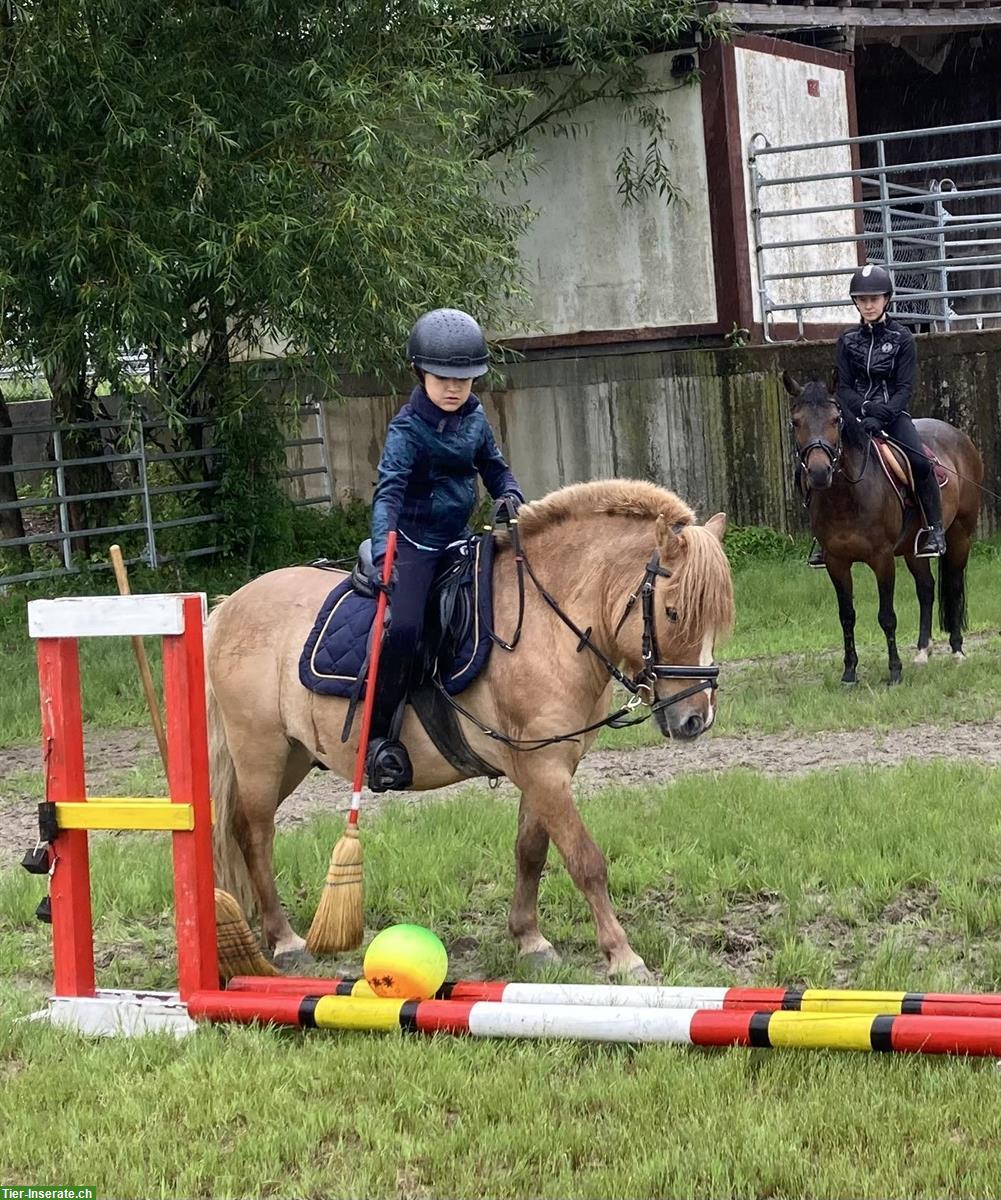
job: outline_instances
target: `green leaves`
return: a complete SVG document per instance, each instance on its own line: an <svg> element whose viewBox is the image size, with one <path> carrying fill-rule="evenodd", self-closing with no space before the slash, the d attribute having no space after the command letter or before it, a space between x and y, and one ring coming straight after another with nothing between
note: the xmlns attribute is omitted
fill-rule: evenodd
<svg viewBox="0 0 1001 1200"><path fill-rule="evenodd" d="M209 302L231 325L246 321L258 345L263 331L279 331L300 353L356 371L394 362L413 318L424 308L443 303L467 305L488 323L502 326L519 294L518 241L529 213L504 201L503 174L531 170L528 135L542 128L579 137L588 104L613 95L635 105L632 121L649 135L644 158L622 157L618 187L627 201L647 189L670 195L669 165L636 56L698 26L695 4L577 0L528 5L480 0L325 3L320 0L260 0L217 6L170 0L36 0L8 8L0 38L0 278L7 280L1 335L12 358L50 362L72 351L90 376L114 383L119 352L153 347L177 369L204 356Z"/></svg>

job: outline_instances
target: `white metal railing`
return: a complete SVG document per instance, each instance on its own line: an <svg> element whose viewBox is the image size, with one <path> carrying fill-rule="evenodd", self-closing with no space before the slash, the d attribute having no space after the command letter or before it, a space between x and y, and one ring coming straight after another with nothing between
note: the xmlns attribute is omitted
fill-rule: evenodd
<svg viewBox="0 0 1001 1200"><path fill-rule="evenodd" d="M750 140L748 161L759 307L766 340L773 341L780 313L802 336L809 316L833 313L846 323L855 316L847 297L847 278L864 262L885 264L895 275L894 315L926 329L981 328L1001 322L1001 119L791 145L771 145L761 133ZM899 160L891 153L895 142L919 138L945 149L943 157ZM965 135L991 133L997 147L988 153L955 155L956 142ZM843 159L837 170L798 169L795 164L834 162ZM850 165L863 158L867 165Z"/></svg>

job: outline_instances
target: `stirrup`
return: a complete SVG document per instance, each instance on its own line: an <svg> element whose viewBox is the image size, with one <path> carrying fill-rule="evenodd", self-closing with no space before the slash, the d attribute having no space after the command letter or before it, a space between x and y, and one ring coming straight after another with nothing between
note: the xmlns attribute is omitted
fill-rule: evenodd
<svg viewBox="0 0 1001 1200"><path fill-rule="evenodd" d="M916 533L914 542L913 553L915 558L939 558L944 551L937 549L933 543L934 530L932 526L922 526Z"/></svg>
<svg viewBox="0 0 1001 1200"><path fill-rule="evenodd" d="M413 782L413 770L406 747L400 742L387 738L375 737L369 746L366 761L366 773L370 790L377 793L393 790L407 790Z"/></svg>
<svg viewBox="0 0 1001 1200"><path fill-rule="evenodd" d="M825 552L815 538L807 560L807 565L813 569L826 569Z"/></svg>

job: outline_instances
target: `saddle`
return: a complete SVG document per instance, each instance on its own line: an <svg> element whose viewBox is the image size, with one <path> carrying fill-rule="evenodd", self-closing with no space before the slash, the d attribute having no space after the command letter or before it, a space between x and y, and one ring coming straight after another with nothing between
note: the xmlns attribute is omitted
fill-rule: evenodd
<svg viewBox="0 0 1001 1200"><path fill-rule="evenodd" d="M474 753L462 735L454 713L440 690L453 697L468 688L485 668L493 643L492 576L495 544L492 532L457 543L430 589L421 643L415 650L416 673L408 699L440 753L462 774L498 776L499 772ZM300 655L299 674L301 684L314 693L345 698L357 706L365 697L369 642L378 594L372 582L378 575L371 557L371 541L362 542L352 573L326 596ZM322 560L311 565L330 570L329 564ZM392 602L391 597L386 620L391 622Z"/></svg>
<svg viewBox="0 0 1001 1200"><path fill-rule="evenodd" d="M902 507L906 508L915 504L915 490L912 464L906 454L883 437L877 435L873 439L877 460L897 494ZM924 453L932 462L936 480L940 488L944 488L949 481L949 474L928 446L923 443L922 448Z"/></svg>

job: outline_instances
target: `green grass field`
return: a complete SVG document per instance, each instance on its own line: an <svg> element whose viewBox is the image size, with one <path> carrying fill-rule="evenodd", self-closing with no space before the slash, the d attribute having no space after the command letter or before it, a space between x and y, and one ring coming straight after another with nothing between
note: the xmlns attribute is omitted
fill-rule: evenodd
<svg viewBox="0 0 1001 1200"><path fill-rule="evenodd" d="M689 1051L678 1048L501 1042L206 1027L187 1041L95 1042L17 1020L41 1004L51 977L49 930L32 916L45 884L18 869L3 869L0 886L0 1184L88 1184L113 1197L757 1197L998 1196L1001 1078L994 1062L788 1051ZM880 769L849 766L785 780L744 770L684 776L662 786L608 788L581 801L584 819L608 857L613 900L635 947L662 980L682 984L799 984L922 990L1001 991L1001 810L996 769L947 760ZM739 626L725 654L718 727L722 733L824 732L835 747L841 730L884 729L996 719L1001 711L1001 559L984 553L971 569L971 658L959 668L943 655L890 691L870 581L858 572L861 684L850 691L838 684L840 631L827 578L788 562L743 566L736 574ZM511 801L472 784L447 801L392 802L364 819L367 927L415 919L436 929L451 950L453 976L526 978L506 932L517 812ZM166 988L175 981L169 842L162 836L98 835L91 852L99 977L102 986ZM565 956L552 978L592 981L602 976L587 907L553 854L539 895L543 929ZM297 929L306 928L343 818L334 814L280 834L277 852L279 886ZM146 724L128 646L84 646L85 705L93 730ZM38 739L34 668L16 603L0 602L5 687L0 693L0 746ZM40 795L41 773L21 769L0 781L0 806ZM146 759L114 776L122 791L156 791L159 771ZM900 581L901 644L913 641L915 607L909 583ZM655 739L647 727L605 735L603 745L626 749ZM359 953L328 966L356 974Z"/></svg>
<svg viewBox="0 0 1001 1200"><path fill-rule="evenodd" d="M0 880L0 1069L5 1079L0 1155L6 1180L85 1181L114 1196L784 1196L995 1195L1001 1079L991 1062L875 1058L824 1052L763 1052L409 1040L399 1035L330 1035L212 1028L185 1042L85 1043L60 1032L11 1023L42 999L49 971L47 931L32 919L40 881L17 872ZM685 983L808 983L900 988L995 990L1001 987L997 785L988 769L945 764L775 782L746 772L682 780L666 788L607 792L585 803L584 816L608 854L616 904L637 948L663 978ZM391 806L365 828L369 923L373 928L417 916L462 949L453 958L454 973L509 977L520 973L505 931L515 819L514 806L473 787L455 803ZM107 985L162 986L173 979L167 846L107 836L93 855L101 979ZM552 863L541 888L544 926L568 958L560 978L593 979L598 961L586 909L560 865ZM331 818L280 839L280 880L300 927L307 919L339 821Z"/></svg>

